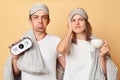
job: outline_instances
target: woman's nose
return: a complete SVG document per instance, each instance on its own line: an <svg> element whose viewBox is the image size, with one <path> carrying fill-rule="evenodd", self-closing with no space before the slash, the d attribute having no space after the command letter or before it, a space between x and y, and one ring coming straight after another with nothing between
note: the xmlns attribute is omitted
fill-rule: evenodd
<svg viewBox="0 0 120 80"><path fill-rule="evenodd" d="M78 25L79 24L79 20L76 20L76 24Z"/></svg>

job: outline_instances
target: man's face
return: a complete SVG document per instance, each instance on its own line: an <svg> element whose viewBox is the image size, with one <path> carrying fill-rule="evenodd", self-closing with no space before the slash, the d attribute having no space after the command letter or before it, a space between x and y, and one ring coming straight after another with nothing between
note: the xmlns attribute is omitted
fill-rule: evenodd
<svg viewBox="0 0 120 80"><path fill-rule="evenodd" d="M44 11L40 10L36 11L36 12L32 14L30 22L32 24L33 28L34 31L42 33L46 32L46 28L49 22L49 17Z"/></svg>

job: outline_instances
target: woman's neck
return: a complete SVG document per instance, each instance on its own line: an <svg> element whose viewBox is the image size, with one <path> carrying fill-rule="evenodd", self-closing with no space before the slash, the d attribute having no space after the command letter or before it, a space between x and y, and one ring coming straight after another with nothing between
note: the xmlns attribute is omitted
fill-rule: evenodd
<svg viewBox="0 0 120 80"><path fill-rule="evenodd" d="M86 40L86 38L85 33L81 34L76 34L76 39L85 40Z"/></svg>

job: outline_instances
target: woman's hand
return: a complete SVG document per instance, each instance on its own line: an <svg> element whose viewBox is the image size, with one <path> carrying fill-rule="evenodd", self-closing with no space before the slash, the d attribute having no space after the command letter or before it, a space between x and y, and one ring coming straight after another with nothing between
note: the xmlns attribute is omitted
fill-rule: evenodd
<svg viewBox="0 0 120 80"><path fill-rule="evenodd" d="M108 54L111 55L109 54L110 48L107 42L105 40L104 43L102 47L100 49L100 57L104 57L107 53Z"/></svg>
<svg viewBox="0 0 120 80"><path fill-rule="evenodd" d="M68 18L68 31L71 32L73 31L71 21L69 17Z"/></svg>

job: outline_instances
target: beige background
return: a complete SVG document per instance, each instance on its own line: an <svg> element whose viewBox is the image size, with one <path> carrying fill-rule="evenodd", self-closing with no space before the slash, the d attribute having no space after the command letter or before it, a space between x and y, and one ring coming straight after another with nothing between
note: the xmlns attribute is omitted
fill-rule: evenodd
<svg viewBox="0 0 120 80"><path fill-rule="evenodd" d="M31 27L28 22L28 11L31 6L35 3L40 2L47 4L50 9L51 21L51 22L48 27L47 32L48 30L48 33L54 34L60 37L63 37L67 30L67 18L68 14L73 8L80 7L84 8L87 12L89 16L89 20L93 28L93 33L98 36L98 37L108 41L111 47L111 52L112 58L116 65L117 65L118 69L120 69L120 41L120 36L117 35L120 34L120 0L2 0L0 3L0 80L3 80L3 71L5 63L7 59L10 54L9 53L8 45L13 42L17 40L21 37L23 33L30 29ZM120 70L119 72L119 80L120 78Z"/></svg>

